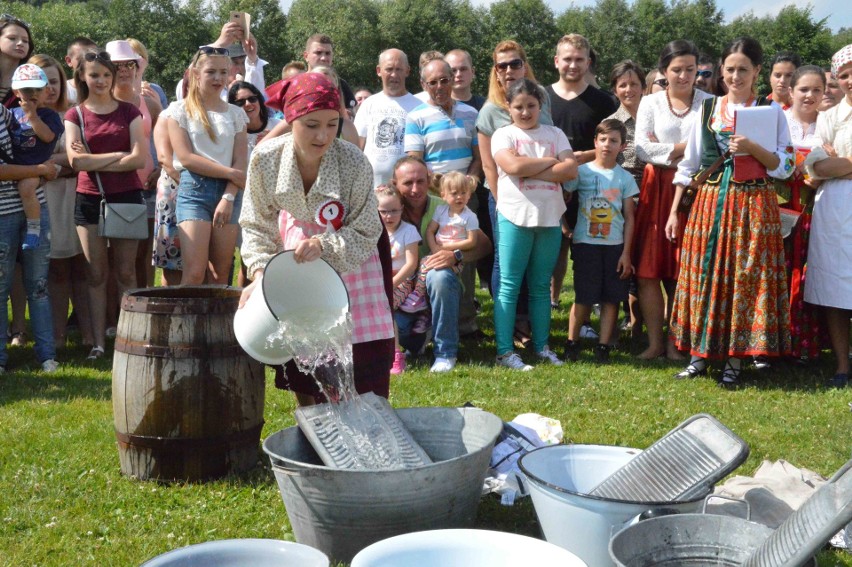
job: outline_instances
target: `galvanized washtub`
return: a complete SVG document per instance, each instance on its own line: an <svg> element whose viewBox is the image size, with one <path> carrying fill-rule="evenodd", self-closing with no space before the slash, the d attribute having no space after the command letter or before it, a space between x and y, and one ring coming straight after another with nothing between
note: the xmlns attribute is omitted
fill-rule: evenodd
<svg viewBox="0 0 852 567"><path fill-rule="evenodd" d="M739 567L753 551L773 533L772 529L764 525L737 517L708 514L676 514L641 521L617 533L611 540L609 546L610 556L618 567L650 567L654 566L703 567Z"/></svg>
<svg viewBox="0 0 852 567"><path fill-rule="evenodd" d="M336 469L324 466L309 442L297 426L273 434L264 441L263 448L268 455L297 541L319 549L335 560L349 563L357 552L375 542L401 534L426 530L471 527L474 521L493 445L502 428L502 420L493 414L474 408L409 408L396 411L414 439L426 452L434 463L415 468L392 470Z"/></svg>

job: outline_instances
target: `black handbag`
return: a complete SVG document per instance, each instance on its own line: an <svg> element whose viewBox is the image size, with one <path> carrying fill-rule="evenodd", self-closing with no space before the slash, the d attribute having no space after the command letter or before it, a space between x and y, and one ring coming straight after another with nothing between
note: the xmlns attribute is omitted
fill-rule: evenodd
<svg viewBox="0 0 852 567"><path fill-rule="evenodd" d="M93 172L102 198L99 217L98 235L107 238L114 238L142 240L148 238L147 205L143 203L107 203L105 194L100 177L98 172ZM88 152L91 152L86 141L81 109L78 105L76 109L79 118L82 142Z"/></svg>

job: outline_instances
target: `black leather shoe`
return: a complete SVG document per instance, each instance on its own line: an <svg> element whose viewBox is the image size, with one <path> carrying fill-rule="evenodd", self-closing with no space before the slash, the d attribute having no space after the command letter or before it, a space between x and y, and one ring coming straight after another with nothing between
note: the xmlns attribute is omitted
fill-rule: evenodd
<svg viewBox="0 0 852 567"><path fill-rule="evenodd" d="M691 379L707 375L707 370L706 363L702 369L691 362L684 370L676 374L674 378L679 380L684 379Z"/></svg>

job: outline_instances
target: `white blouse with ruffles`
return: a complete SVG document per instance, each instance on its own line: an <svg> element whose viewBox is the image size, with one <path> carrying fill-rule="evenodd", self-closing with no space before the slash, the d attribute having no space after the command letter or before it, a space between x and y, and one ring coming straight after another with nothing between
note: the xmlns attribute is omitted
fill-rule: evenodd
<svg viewBox="0 0 852 567"><path fill-rule="evenodd" d="M695 89L692 104L688 113L681 117L677 116L670 110L665 90L645 96L641 99L637 114L635 133L635 143L637 155L642 161L669 168L672 164L669 158L675 144L685 142L695 123L699 121L703 101L713 96L701 90ZM656 141L651 140L652 133Z"/></svg>

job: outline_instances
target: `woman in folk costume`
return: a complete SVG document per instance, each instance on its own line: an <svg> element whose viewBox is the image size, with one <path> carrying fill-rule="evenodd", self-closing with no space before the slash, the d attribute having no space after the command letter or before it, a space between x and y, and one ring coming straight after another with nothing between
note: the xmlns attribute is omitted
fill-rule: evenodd
<svg viewBox="0 0 852 567"><path fill-rule="evenodd" d="M703 104L701 120L696 121L674 180L676 192L666 230L668 238L676 238L678 226L677 206L693 175L712 166L719 156L729 156L697 191L685 228L681 249L680 268L671 323L671 332L678 349L691 351L691 362L675 378L691 378L706 374L708 358L727 359L719 384L733 387L738 383L742 357L786 355L790 350L789 305L778 203L771 177L782 179L789 177L795 165L787 123L780 106L755 97L754 90L763 54L758 41L745 37L733 41L722 55L722 71L729 94L717 99L709 99ZM733 131L736 112L756 106L766 107L762 127L775 133L771 149L766 149L754 141Z"/></svg>
<svg viewBox="0 0 852 567"><path fill-rule="evenodd" d="M308 262L323 258L340 274L349 292L353 329L352 334L355 387L359 393L371 391L386 398L389 394L389 379L394 351L394 332L390 305L392 289L390 247L377 212L377 201L374 193L372 168L364 155L356 146L336 138L340 117L338 92L326 77L317 73L305 73L294 77L284 84L276 100L268 103L282 108L287 123L292 125L292 132L258 145L250 160L246 193L240 220L244 236L242 254L253 282L243 293L243 303L262 280L265 265L277 252L293 248L296 262ZM313 378L300 372L292 361L276 372L276 387L294 391L301 405L324 401Z"/></svg>

